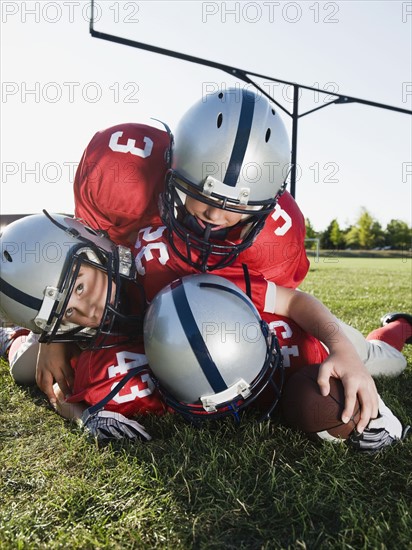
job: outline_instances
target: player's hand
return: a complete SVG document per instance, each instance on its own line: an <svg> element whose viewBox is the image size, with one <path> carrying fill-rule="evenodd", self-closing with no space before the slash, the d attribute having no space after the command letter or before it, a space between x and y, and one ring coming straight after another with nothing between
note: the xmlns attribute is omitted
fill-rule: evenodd
<svg viewBox="0 0 412 550"><path fill-rule="evenodd" d="M321 365L317 381L320 388L321 393L325 396L329 394L330 388L329 377L333 377L341 379L344 388L345 396L345 405L342 415L342 421L347 423L353 415L357 397L361 407L361 414L356 428L358 433L362 433L370 420L378 416L378 395L375 383L373 379L360 359L356 356L349 357L344 360L332 353Z"/></svg>
<svg viewBox="0 0 412 550"><path fill-rule="evenodd" d="M73 355L73 346L61 343L52 343L50 344L40 344L40 347L37 361L36 372L36 382L41 391L45 393L52 406L56 408L57 397L54 391L53 387L54 381L58 384L64 396L70 395L74 379L74 374L70 364L70 360Z"/></svg>
<svg viewBox="0 0 412 550"><path fill-rule="evenodd" d="M371 420L361 435L356 433L350 437L349 443L358 450L368 452L376 452L401 440L404 439L409 430L409 426L403 430L401 422L384 403L379 396L379 414L377 418Z"/></svg>
<svg viewBox="0 0 412 550"><path fill-rule="evenodd" d="M87 409L83 414L81 419L83 427L91 436L96 438L100 441L105 443L114 440L118 440L125 439L130 441L139 440L146 441L151 440L151 437L139 423L134 420L130 419L119 413L103 410L91 415L90 415Z"/></svg>

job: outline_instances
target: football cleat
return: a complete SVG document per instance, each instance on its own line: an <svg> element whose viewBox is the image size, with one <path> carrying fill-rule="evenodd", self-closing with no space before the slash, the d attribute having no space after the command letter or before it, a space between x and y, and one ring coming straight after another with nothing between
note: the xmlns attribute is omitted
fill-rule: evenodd
<svg viewBox="0 0 412 550"><path fill-rule="evenodd" d="M384 326L399 319L404 319L409 322L409 323L412 327L412 315L410 314L398 312L392 312L384 315L381 319L381 326ZM412 336L405 341L405 344L412 344Z"/></svg>
<svg viewBox="0 0 412 550"><path fill-rule="evenodd" d="M12 342L12 337L15 331L15 328L11 327L0 327L0 356L6 358L7 354L7 352Z"/></svg>
<svg viewBox="0 0 412 550"><path fill-rule="evenodd" d="M12 326L6 327L0 326L0 356L6 359L8 358L8 353L11 346L13 342L17 337L29 334L29 330L23 328L18 326Z"/></svg>
<svg viewBox="0 0 412 550"><path fill-rule="evenodd" d="M87 409L82 415L81 422L85 430L91 437L95 438L104 443L116 440L122 440L135 441L135 440L148 441L152 438L139 423L116 412L103 410L91 415Z"/></svg>
<svg viewBox="0 0 412 550"><path fill-rule="evenodd" d="M399 420L385 404L379 396L379 416L371 420L361 435L355 431L349 440L350 445L359 451L370 452L377 452L385 448L405 439L410 430L410 426L403 427Z"/></svg>

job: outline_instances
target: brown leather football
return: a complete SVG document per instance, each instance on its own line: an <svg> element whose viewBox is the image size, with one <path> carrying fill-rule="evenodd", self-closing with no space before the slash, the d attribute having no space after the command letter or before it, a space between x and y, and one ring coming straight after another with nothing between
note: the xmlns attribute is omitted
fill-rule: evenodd
<svg viewBox="0 0 412 550"><path fill-rule="evenodd" d="M360 416L360 404L357 399L353 416L347 424L342 423L341 417L344 406L344 390L341 380L334 378L330 378L330 392L328 396L322 396L317 381L319 365L307 365L292 375L285 385L280 402L284 421L287 426L303 431L313 440L322 439L334 440L338 438L346 440L355 428Z"/></svg>

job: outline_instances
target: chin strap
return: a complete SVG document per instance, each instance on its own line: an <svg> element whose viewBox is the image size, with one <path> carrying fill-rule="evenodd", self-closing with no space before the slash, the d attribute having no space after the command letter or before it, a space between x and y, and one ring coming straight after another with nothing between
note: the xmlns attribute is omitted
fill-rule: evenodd
<svg viewBox="0 0 412 550"><path fill-rule="evenodd" d="M195 216L186 212L182 222L185 227L199 237L202 237L208 243L211 237L215 240L221 241L225 241L229 231L229 230L233 228L224 228L216 230L213 230L214 225L206 222L204 222L204 226L200 225Z"/></svg>
<svg viewBox="0 0 412 550"><path fill-rule="evenodd" d="M245 290L248 297L253 301L252 299L251 286L249 270L247 264L243 263L242 262L242 267L244 276L245 284Z"/></svg>

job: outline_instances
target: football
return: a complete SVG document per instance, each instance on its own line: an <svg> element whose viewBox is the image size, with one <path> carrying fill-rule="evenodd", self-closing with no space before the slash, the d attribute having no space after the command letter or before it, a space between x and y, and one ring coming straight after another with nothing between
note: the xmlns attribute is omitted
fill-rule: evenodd
<svg viewBox="0 0 412 550"><path fill-rule="evenodd" d="M328 396L322 396L317 381L319 365L306 365L292 375L285 385L280 402L284 423L288 426L304 432L311 440L326 440L335 441L340 439L346 440L354 430L360 416L360 404L357 399L353 416L347 424L342 422L341 417L344 406L344 390L341 380L334 378L330 378L330 392Z"/></svg>

